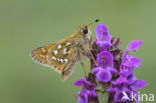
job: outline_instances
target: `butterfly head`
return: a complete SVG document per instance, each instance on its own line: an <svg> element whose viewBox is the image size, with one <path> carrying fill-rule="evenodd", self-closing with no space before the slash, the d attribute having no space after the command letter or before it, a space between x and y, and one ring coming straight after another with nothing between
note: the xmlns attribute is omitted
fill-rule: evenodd
<svg viewBox="0 0 156 103"><path fill-rule="evenodd" d="M93 22L87 25L82 25L80 28L80 32L83 36L84 37L85 37L90 40L92 32L91 33L90 25L94 23L100 21L98 19Z"/></svg>
<svg viewBox="0 0 156 103"><path fill-rule="evenodd" d="M89 39L90 39L92 33L89 25L83 25L80 27L80 31L84 38L85 37Z"/></svg>

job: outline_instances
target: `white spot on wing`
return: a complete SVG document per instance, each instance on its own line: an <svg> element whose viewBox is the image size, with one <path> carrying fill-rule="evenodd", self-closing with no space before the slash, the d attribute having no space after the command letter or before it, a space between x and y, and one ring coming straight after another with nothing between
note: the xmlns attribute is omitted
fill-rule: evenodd
<svg viewBox="0 0 156 103"><path fill-rule="evenodd" d="M41 48L44 53L45 51L45 49L43 48Z"/></svg>
<svg viewBox="0 0 156 103"><path fill-rule="evenodd" d="M55 58L53 55L52 60L56 60L56 56Z"/></svg>
<svg viewBox="0 0 156 103"><path fill-rule="evenodd" d="M63 59L57 58L57 61L63 63L65 61Z"/></svg>
<svg viewBox="0 0 156 103"><path fill-rule="evenodd" d="M66 52L67 48L64 48L63 53L64 54L68 53Z"/></svg>
<svg viewBox="0 0 156 103"><path fill-rule="evenodd" d="M56 56L58 53L58 51L56 50L53 52Z"/></svg>
<svg viewBox="0 0 156 103"><path fill-rule="evenodd" d="M57 58L58 61L61 61L59 60L61 59Z"/></svg>
<svg viewBox="0 0 156 103"><path fill-rule="evenodd" d="M64 59L65 63L67 63L69 61L66 59Z"/></svg>
<svg viewBox="0 0 156 103"><path fill-rule="evenodd" d="M72 43L66 43L66 45L70 45Z"/></svg>
<svg viewBox="0 0 156 103"><path fill-rule="evenodd" d="M63 59L60 59L61 63L63 63Z"/></svg>
<svg viewBox="0 0 156 103"><path fill-rule="evenodd" d="M67 52L67 48L64 48L63 53L64 54L70 53L71 52Z"/></svg>
<svg viewBox="0 0 156 103"><path fill-rule="evenodd" d="M58 49L61 48L61 45L58 45Z"/></svg>

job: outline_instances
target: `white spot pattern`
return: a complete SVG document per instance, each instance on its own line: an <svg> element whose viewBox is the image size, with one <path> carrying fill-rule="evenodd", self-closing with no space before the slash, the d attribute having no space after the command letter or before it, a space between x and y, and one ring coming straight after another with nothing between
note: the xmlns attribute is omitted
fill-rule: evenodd
<svg viewBox="0 0 156 103"><path fill-rule="evenodd" d="M45 49L43 48L42 47L42 51L45 52Z"/></svg>
<svg viewBox="0 0 156 103"><path fill-rule="evenodd" d="M53 52L56 56L58 53L58 51L56 50Z"/></svg>
<svg viewBox="0 0 156 103"><path fill-rule="evenodd" d="M61 63L63 63L63 59L60 59Z"/></svg>
<svg viewBox="0 0 156 103"><path fill-rule="evenodd" d="M71 52L67 52L67 48L64 48L63 53L64 54L70 53Z"/></svg>
<svg viewBox="0 0 156 103"><path fill-rule="evenodd" d="M67 63L69 61L66 59L64 59L65 63Z"/></svg>
<svg viewBox="0 0 156 103"><path fill-rule="evenodd" d="M64 54L68 53L66 52L67 48L64 48L63 53Z"/></svg>
<svg viewBox="0 0 156 103"><path fill-rule="evenodd" d="M52 60L56 60L56 56L55 58L53 55Z"/></svg>
<svg viewBox="0 0 156 103"><path fill-rule="evenodd" d="M58 49L61 48L61 45L58 45Z"/></svg>
<svg viewBox="0 0 156 103"><path fill-rule="evenodd" d="M57 58L58 61L61 61L59 60L61 59Z"/></svg>
<svg viewBox="0 0 156 103"><path fill-rule="evenodd" d="M66 43L66 45L70 45L72 43Z"/></svg>
<svg viewBox="0 0 156 103"><path fill-rule="evenodd" d="M57 61L63 63L65 61L63 59L57 58ZM56 61L56 58L55 59Z"/></svg>

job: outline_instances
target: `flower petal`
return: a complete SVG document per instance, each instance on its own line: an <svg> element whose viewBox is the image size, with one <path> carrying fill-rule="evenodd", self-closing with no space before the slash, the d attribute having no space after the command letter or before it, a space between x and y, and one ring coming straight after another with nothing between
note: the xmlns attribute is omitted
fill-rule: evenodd
<svg viewBox="0 0 156 103"><path fill-rule="evenodd" d="M78 93L79 97L77 99L79 103L88 103L88 98L87 93L83 90Z"/></svg>
<svg viewBox="0 0 156 103"><path fill-rule="evenodd" d="M127 79L123 77L119 77L118 79L112 82L111 82L114 86L118 86L119 85L121 87L126 85L130 83L129 82Z"/></svg>
<svg viewBox="0 0 156 103"><path fill-rule="evenodd" d="M132 56L127 56L127 60L122 64L126 66L131 66L129 67L133 66L138 67L137 65L141 65L139 64L143 61L139 59Z"/></svg>
<svg viewBox="0 0 156 103"><path fill-rule="evenodd" d="M104 52L100 52L97 57L97 62L98 66L105 68L109 67L107 66L112 67L113 65L113 57L111 53L107 51L102 51Z"/></svg>
<svg viewBox="0 0 156 103"><path fill-rule="evenodd" d="M109 35L107 27L103 24L99 24L96 28L96 36L97 40L96 43L98 46L100 50L104 50L107 49L112 45L110 41L111 41L111 36Z"/></svg>
<svg viewBox="0 0 156 103"><path fill-rule="evenodd" d="M91 90L91 91L95 89L95 86L89 82L84 78L80 78L82 79L76 81L74 84L76 87L82 87L86 90Z"/></svg>
<svg viewBox="0 0 156 103"><path fill-rule="evenodd" d="M87 91L88 99L89 103L91 102L92 103L97 103L97 99L98 101L97 96L97 95L95 91Z"/></svg>
<svg viewBox="0 0 156 103"><path fill-rule="evenodd" d="M117 72L117 70L111 67L106 68L109 70L111 74L116 74Z"/></svg>
<svg viewBox="0 0 156 103"><path fill-rule="evenodd" d="M117 87L110 87L107 91L107 92L115 94L114 93L119 89Z"/></svg>
<svg viewBox="0 0 156 103"><path fill-rule="evenodd" d="M84 78L82 78L78 80L73 84L77 87L79 87L83 86L84 83L86 83L86 79Z"/></svg>
<svg viewBox="0 0 156 103"><path fill-rule="evenodd" d="M135 82L131 84L131 88L135 89L133 90L141 89L148 84L142 80L136 80Z"/></svg>
<svg viewBox="0 0 156 103"><path fill-rule="evenodd" d="M93 69L92 72L96 74L97 73L101 70L103 69L101 67L97 67Z"/></svg>
<svg viewBox="0 0 156 103"><path fill-rule="evenodd" d="M107 40L108 38L104 38L104 36L107 36L108 35L108 30L107 27L104 24L100 24L96 27L96 37L97 37L97 40ZM103 38L102 37L103 37Z"/></svg>
<svg viewBox="0 0 156 103"><path fill-rule="evenodd" d="M126 87L122 88L122 90L121 89L119 89L116 92L114 97L114 101L116 101L116 102L125 102L125 101L130 101L130 96L131 94L130 95L131 91L127 88ZM127 103L127 102L126 102ZM129 103L129 102L128 103Z"/></svg>
<svg viewBox="0 0 156 103"><path fill-rule="evenodd" d="M96 75L96 77L99 81L104 82L109 82L110 81L112 77L111 73L107 70L103 70L99 71Z"/></svg>
<svg viewBox="0 0 156 103"><path fill-rule="evenodd" d="M120 77L126 78L129 83L131 83L135 81L136 79L132 70L126 69L123 70L122 68L119 73Z"/></svg>
<svg viewBox="0 0 156 103"><path fill-rule="evenodd" d="M122 100L123 95L124 96L122 92L120 91L119 91L115 93L114 100L116 102L121 102Z"/></svg>
<svg viewBox="0 0 156 103"><path fill-rule="evenodd" d="M142 42L143 41L135 40L137 41L132 41L129 45L127 49L129 51L137 51L137 49L141 46Z"/></svg>
<svg viewBox="0 0 156 103"><path fill-rule="evenodd" d="M96 43L101 51L103 50L107 50L112 44L111 45L110 41L105 41L101 40L103 41L98 40L97 42L96 40Z"/></svg>

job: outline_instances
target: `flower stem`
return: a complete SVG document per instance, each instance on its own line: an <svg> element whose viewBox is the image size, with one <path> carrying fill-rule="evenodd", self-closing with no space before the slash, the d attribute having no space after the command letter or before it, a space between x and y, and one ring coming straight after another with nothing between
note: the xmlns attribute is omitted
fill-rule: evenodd
<svg viewBox="0 0 156 103"><path fill-rule="evenodd" d="M99 103L108 103L109 95L107 92L98 91L96 92L98 96Z"/></svg>
<svg viewBox="0 0 156 103"><path fill-rule="evenodd" d="M104 84L99 82L96 84L98 84L96 90L96 92L98 96L99 103L108 103L109 97L109 92L108 94L107 90L109 86L108 84Z"/></svg>

